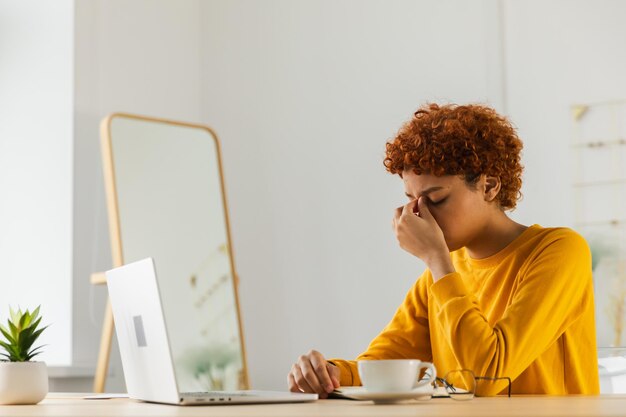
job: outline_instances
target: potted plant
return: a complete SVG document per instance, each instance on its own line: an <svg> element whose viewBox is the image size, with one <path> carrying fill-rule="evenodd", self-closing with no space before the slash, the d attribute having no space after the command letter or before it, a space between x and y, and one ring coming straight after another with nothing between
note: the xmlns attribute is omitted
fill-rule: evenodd
<svg viewBox="0 0 626 417"><path fill-rule="evenodd" d="M6 352L0 354L6 358L0 361L0 404L35 404L41 401L48 393L48 381L47 368L45 362L31 361L34 357L40 353L41 346L34 348L34 343L47 327L38 328L41 321L39 314L39 306L32 313L27 310L23 313L20 308L16 313L11 307L7 327L0 325L0 331L5 340L0 341L0 345Z"/></svg>

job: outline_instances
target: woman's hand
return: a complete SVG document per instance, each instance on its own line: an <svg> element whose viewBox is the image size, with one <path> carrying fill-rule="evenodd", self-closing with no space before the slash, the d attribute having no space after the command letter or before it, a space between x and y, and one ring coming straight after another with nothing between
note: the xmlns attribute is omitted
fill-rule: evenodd
<svg viewBox="0 0 626 417"><path fill-rule="evenodd" d="M427 198L422 196L417 200L413 200L406 205L397 209L393 221L394 230L398 241L401 248L421 259L426 263L432 274L435 281L444 276L454 271L445 239L442 231L428 208Z"/></svg>
<svg viewBox="0 0 626 417"><path fill-rule="evenodd" d="M328 394L340 386L340 369L326 361L323 355L315 350L312 350L305 355L301 355L298 360L292 367L288 375L288 383L290 392L298 392L315 393L319 394L320 398L327 398Z"/></svg>

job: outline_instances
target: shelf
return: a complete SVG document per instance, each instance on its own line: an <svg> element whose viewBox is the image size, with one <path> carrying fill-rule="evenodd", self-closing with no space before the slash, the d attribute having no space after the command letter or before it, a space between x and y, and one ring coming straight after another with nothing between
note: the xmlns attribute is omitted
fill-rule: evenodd
<svg viewBox="0 0 626 417"><path fill-rule="evenodd" d="M626 105L626 100L620 99L613 99L609 100L605 100L586 103L576 103L570 106L573 108L582 107L586 108L590 107L613 106L615 106Z"/></svg>
<svg viewBox="0 0 626 417"><path fill-rule="evenodd" d="M587 148L592 149L596 149L614 146L622 146L626 145L626 139L621 138L619 139L603 140L585 141L573 144L572 148L576 149Z"/></svg>

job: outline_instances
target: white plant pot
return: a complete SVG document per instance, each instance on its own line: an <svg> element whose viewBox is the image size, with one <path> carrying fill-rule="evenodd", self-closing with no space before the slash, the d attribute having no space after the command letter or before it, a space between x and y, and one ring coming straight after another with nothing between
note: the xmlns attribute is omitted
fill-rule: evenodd
<svg viewBox="0 0 626 417"><path fill-rule="evenodd" d="M11 404L36 404L42 400L48 393L48 376L46 362L8 362L0 361L0 404L6 405Z"/></svg>

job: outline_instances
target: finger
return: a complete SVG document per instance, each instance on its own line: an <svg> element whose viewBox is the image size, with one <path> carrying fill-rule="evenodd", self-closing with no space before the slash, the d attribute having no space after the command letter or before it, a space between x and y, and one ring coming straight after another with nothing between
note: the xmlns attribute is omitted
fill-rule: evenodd
<svg viewBox="0 0 626 417"><path fill-rule="evenodd" d="M313 389L307 381L304 376L301 370L299 365L295 365L294 367L293 374L294 379L298 387L301 392L313 393L317 392L313 390Z"/></svg>
<svg viewBox="0 0 626 417"><path fill-rule="evenodd" d="M316 352L312 352L310 356L312 366L319 381L320 385L325 391L329 393L334 390L334 385L328 372L326 359L324 359L322 355Z"/></svg>
<svg viewBox="0 0 626 417"><path fill-rule="evenodd" d="M415 214L415 210L414 210L418 203L418 200L413 200L407 204L404 207L403 205L402 213L403 215L408 214L406 215L411 214L411 215Z"/></svg>
<svg viewBox="0 0 626 417"><path fill-rule="evenodd" d="M340 386L340 371L338 367L337 366L330 363L327 363L327 368L335 389L339 388Z"/></svg>
<svg viewBox="0 0 626 417"><path fill-rule="evenodd" d="M316 370L308 357L303 360L303 367L302 364L300 368L303 375L307 382L314 391L321 394L326 392L325 387L321 384L317 374Z"/></svg>
<svg viewBox="0 0 626 417"><path fill-rule="evenodd" d="M403 206L396 208L395 211L394 216L394 220L397 221L399 219L403 212Z"/></svg>
<svg viewBox="0 0 626 417"><path fill-rule="evenodd" d="M292 372L291 371L288 375L288 385L290 392L302 392L302 391L298 386L298 385L295 380L294 376Z"/></svg>
<svg viewBox="0 0 626 417"><path fill-rule="evenodd" d="M299 388L292 373L289 373L288 378L288 383L290 392L301 393L301 392L305 392L304 390ZM321 393L323 394L320 394L320 399L324 399L328 397L325 393Z"/></svg>
<svg viewBox="0 0 626 417"><path fill-rule="evenodd" d="M421 217L425 219L433 219L433 217L428 207L428 198L423 196L418 199L418 205L420 216Z"/></svg>

